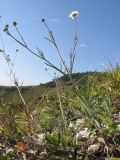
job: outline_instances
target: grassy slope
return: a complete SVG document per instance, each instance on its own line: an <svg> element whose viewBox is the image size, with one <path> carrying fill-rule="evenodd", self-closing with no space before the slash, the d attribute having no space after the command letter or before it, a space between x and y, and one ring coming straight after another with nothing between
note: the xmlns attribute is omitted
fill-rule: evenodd
<svg viewBox="0 0 120 160"><path fill-rule="evenodd" d="M24 97L27 101L29 101L34 98L36 98L40 96L45 93L53 92L55 89L55 82L53 81L47 83L34 86L25 86L21 87L21 90ZM0 87L0 96L4 99L9 102L14 101L18 98L17 96L18 94L16 88L12 86L11 87L1 86ZM83 85L88 76L92 75L96 75L96 73L99 77L102 73L98 72L88 72L84 73L77 73L73 74L73 80L77 83L81 85ZM64 84L64 85L68 90L72 84L71 83L68 77L66 77L64 76L59 79L60 83Z"/></svg>

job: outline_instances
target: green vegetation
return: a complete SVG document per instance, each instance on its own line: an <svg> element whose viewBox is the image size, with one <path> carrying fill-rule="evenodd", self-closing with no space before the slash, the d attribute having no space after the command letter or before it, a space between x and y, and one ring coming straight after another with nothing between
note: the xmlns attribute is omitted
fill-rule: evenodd
<svg viewBox="0 0 120 160"><path fill-rule="evenodd" d="M29 109L32 114L34 118L34 130L36 135L44 133L45 135L42 143L36 139L36 143L41 144L48 145L50 150L51 157L57 157L67 159L71 158L69 156L75 157L77 159L99 159L103 159L108 156L116 157L120 157L120 140L119 138L120 134L119 117L120 89L119 85L120 79L120 69L118 65L116 65L116 68L109 71L105 73L92 73L80 74L76 74L73 76L77 83L79 87L79 91L77 92L77 96L69 82L66 77L62 77L58 79L59 83L59 89L64 116L62 118L60 107L59 108L60 103L58 98L56 94L56 86L52 86L54 82L46 83L48 84L32 87L23 88L28 90L25 91L29 93L31 89L39 89L40 86L42 87L48 91L43 93L39 97L33 100L29 102ZM9 137L18 141L26 141L30 143L33 141L27 138L30 131L28 131L25 115L23 113L23 107L21 103L15 102L8 103L1 98L0 106L1 132ZM89 134L85 137L76 137L77 133L85 128L88 128ZM85 119L77 125L77 121L81 119ZM91 146L96 145L94 149ZM32 93L30 97L33 97ZM69 124L73 124L72 126Z"/></svg>
<svg viewBox="0 0 120 160"><path fill-rule="evenodd" d="M0 159L5 160L13 159L24 160L37 160L41 159L58 160L95 160L116 159L120 157L120 67L117 62L115 67L110 66L108 70L104 73L92 72L84 73L78 74L80 73L73 74L73 70L74 62L78 40L76 33L76 17L79 13L76 11L71 13L72 18L74 19L75 25L74 44L69 56L70 65L68 67L62 56L56 43L55 38L52 32L44 19L42 21L49 33L48 41L54 45L60 59L61 65L60 67L56 66L45 57L43 52L38 49L38 53L33 52L28 46L24 40L17 27L17 24L14 20L13 24L21 40L16 39L9 30L9 25L5 26L4 32L31 53L41 59L47 65L63 75L60 79L55 73L54 77L54 81L43 85L24 87L19 86L18 82L14 73L12 60L11 60L9 55L5 52L4 47L0 51L3 55L8 65L10 72L10 77L16 87L0 87Z"/></svg>

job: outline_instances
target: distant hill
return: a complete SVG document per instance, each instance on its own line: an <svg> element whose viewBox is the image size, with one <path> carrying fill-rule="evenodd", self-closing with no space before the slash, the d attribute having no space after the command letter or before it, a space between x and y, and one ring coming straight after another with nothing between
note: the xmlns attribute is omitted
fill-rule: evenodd
<svg viewBox="0 0 120 160"><path fill-rule="evenodd" d="M21 89L21 91L26 101L30 101L31 99L35 99L46 93L50 93L51 91L51 93L56 89L56 85L54 81L54 80L47 83L33 86L24 86L20 87ZM19 97L17 91L16 87L12 86L0 86L0 97L7 101L8 102L14 101ZM101 72L86 72L84 73L76 73L72 74L72 79L79 85L83 85L87 79L88 76L94 76L94 75L99 77L104 74ZM70 88L72 85L72 84L68 76L63 76L58 79L61 85L62 86L66 87L66 89Z"/></svg>

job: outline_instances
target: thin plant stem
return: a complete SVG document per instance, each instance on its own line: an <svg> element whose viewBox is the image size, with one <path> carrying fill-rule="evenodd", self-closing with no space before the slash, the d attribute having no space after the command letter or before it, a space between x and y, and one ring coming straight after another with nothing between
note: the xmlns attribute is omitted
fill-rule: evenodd
<svg viewBox="0 0 120 160"><path fill-rule="evenodd" d="M63 59L61 54L57 45L54 37L50 29L46 23L44 22L46 21L43 22L45 26L48 30L51 35L53 41L52 41L57 51L62 63L63 64L66 71L67 71L67 75L72 83L75 87L77 91L79 90L78 87L73 80L70 72L65 64L65 61ZM75 19L75 37L76 35L76 22L77 22ZM76 44L73 49L73 52L75 52L75 49L77 44ZM65 74L64 73L64 75L65 75Z"/></svg>
<svg viewBox="0 0 120 160"><path fill-rule="evenodd" d="M16 30L23 42L26 47L27 47L27 45L21 34L18 29L16 25L15 26Z"/></svg>
<svg viewBox="0 0 120 160"><path fill-rule="evenodd" d="M55 80L57 93L59 103L60 111L61 109L61 114L63 121L65 125L65 129L66 127L66 121L63 109L62 104L61 97L59 91L59 84L57 78L55 76L54 82Z"/></svg>
<svg viewBox="0 0 120 160"><path fill-rule="evenodd" d="M60 109L62 118L65 125L65 129L66 127L65 117L62 105L61 97L59 91L59 83L56 77L55 76L54 81L56 85L56 89L58 98L59 104ZM47 70L46 68L47 75L48 74L52 79L53 77Z"/></svg>
<svg viewBox="0 0 120 160"><path fill-rule="evenodd" d="M71 52L72 56L70 56L70 73L74 72L73 71L73 67L76 55L76 52L75 52L78 42L78 40L76 31L77 21L75 17L74 22L74 44L73 48Z"/></svg>
<svg viewBox="0 0 120 160"><path fill-rule="evenodd" d="M6 51L5 53L5 49L1 34L0 33L0 37L3 50L3 55L6 61L10 71L10 75L11 74L13 78L13 82L17 89L19 95L25 108L25 112L28 119L28 127L29 127L32 134L33 135L34 135L33 122L32 124L33 119L32 115L30 113L27 105L23 97L19 87L14 73L13 74L13 70L10 65L11 64L12 66L11 61L8 61Z"/></svg>
<svg viewBox="0 0 120 160"><path fill-rule="evenodd" d="M54 37L52 33L52 32L48 26L45 22L44 20L44 24L45 26L48 30L51 35L53 41L50 42L54 42L53 43L57 51L61 61L64 67L68 74L69 74L69 71L66 65L65 66L65 62L62 57L62 54L61 54L59 49L57 45Z"/></svg>
<svg viewBox="0 0 120 160"><path fill-rule="evenodd" d="M10 33L8 35L18 43L28 50L28 51L37 57L40 58L40 55L35 53L35 52L30 49L27 45L24 45L27 43L25 42L24 41L25 44L24 44L17 39ZM64 75L66 75L66 74L53 64L45 58L41 58L45 61L44 63L49 66L53 68ZM17 28L17 30L18 30L18 29ZM19 33L20 33L20 32L19 31Z"/></svg>

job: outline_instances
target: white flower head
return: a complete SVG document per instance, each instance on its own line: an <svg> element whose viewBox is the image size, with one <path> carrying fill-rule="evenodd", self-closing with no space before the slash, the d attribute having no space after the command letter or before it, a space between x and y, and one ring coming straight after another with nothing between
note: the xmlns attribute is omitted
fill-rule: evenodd
<svg viewBox="0 0 120 160"><path fill-rule="evenodd" d="M69 18L75 19L79 14L79 12L77 11L72 11L69 16Z"/></svg>

